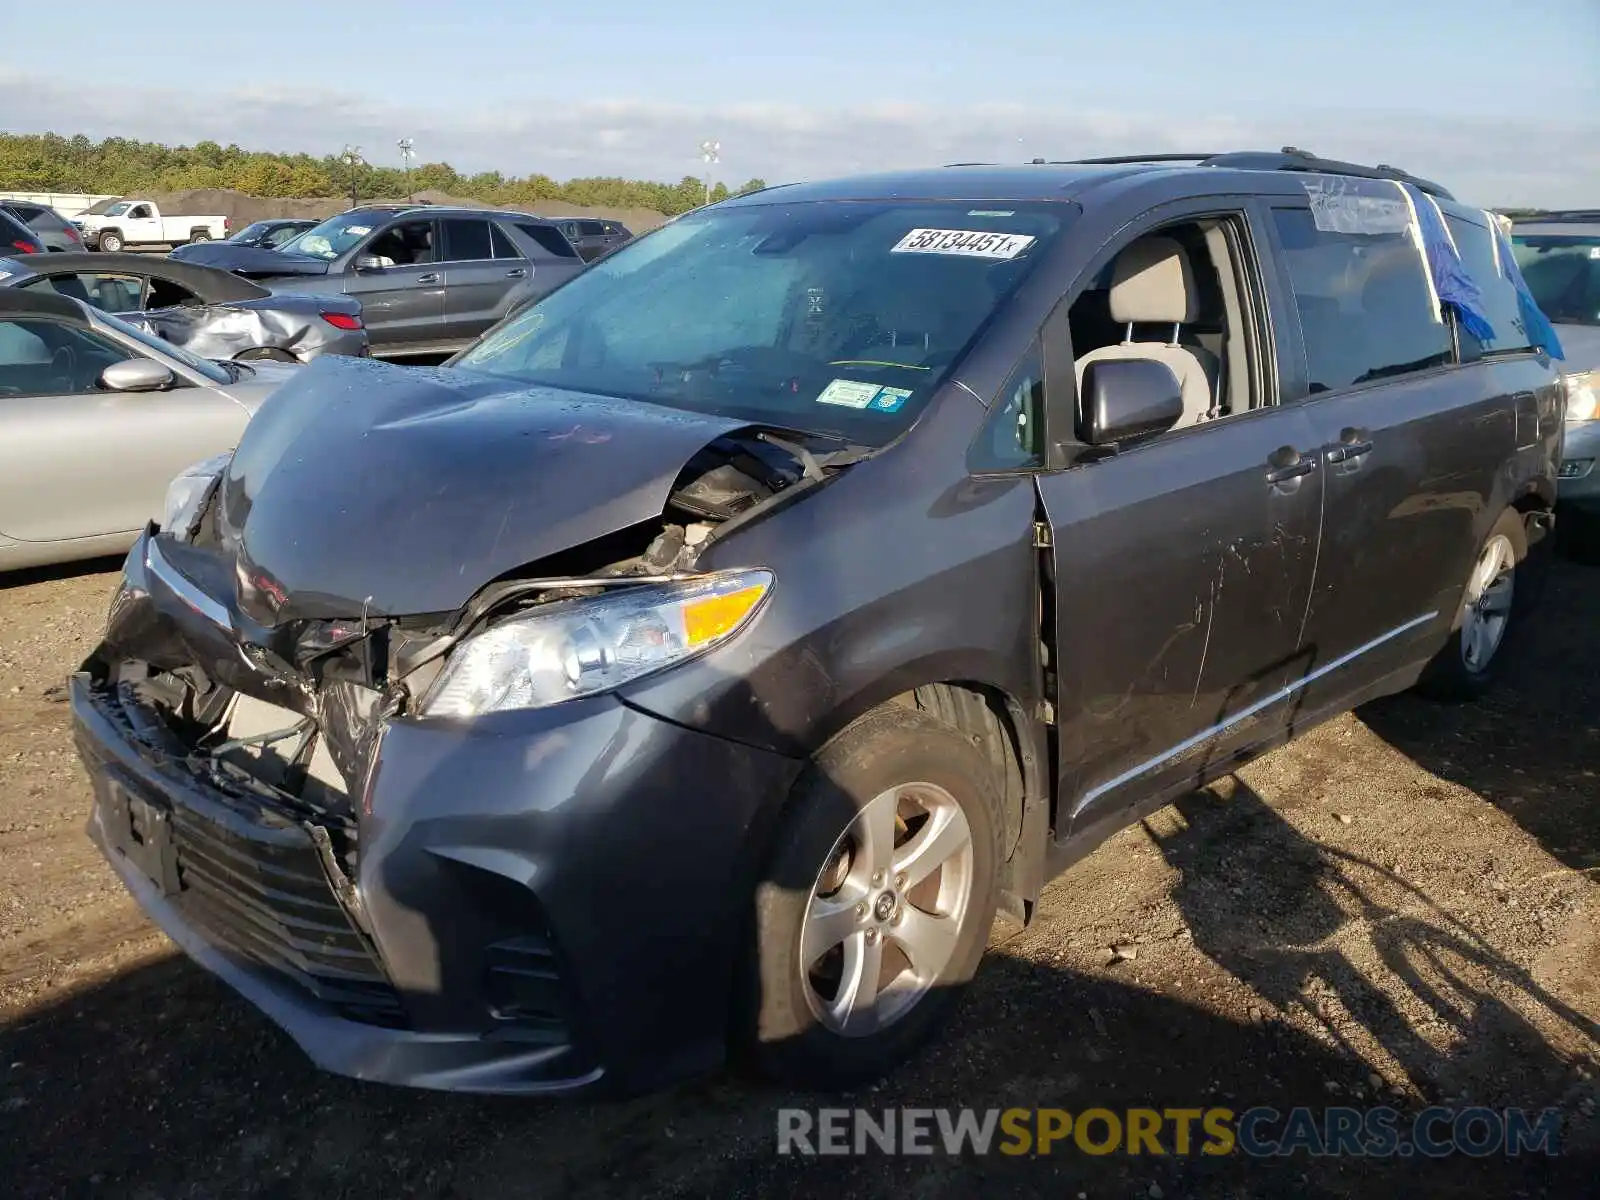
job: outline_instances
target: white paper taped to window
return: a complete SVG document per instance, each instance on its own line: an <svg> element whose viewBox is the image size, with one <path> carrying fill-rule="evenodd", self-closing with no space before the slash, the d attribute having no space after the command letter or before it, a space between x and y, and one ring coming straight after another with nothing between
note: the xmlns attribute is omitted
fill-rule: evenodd
<svg viewBox="0 0 1600 1200"><path fill-rule="evenodd" d="M1302 181L1309 198L1315 226L1319 231L1351 235L1376 235L1404 233L1411 228L1415 217L1403 193L1397 195L1393 185L1386 181L1371 181L1329 176L1314 176Z"/></svg>

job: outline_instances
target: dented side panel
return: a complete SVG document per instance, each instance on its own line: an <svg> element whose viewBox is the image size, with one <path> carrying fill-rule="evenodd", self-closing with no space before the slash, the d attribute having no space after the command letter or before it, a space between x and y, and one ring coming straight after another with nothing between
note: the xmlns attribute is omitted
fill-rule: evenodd
<svg viewBox="0 0 1600 1200"><path fill-rule="evenodd" d="M1320 470L1277 485L1268 482L1269 462L1284 447L1313 450L1315 435L1302 409L1270 408L1177 432L1103 461L1039 479L1051 525L1057 566L1058 627L1061 632L1059 719L1063 806L1076 826L1199 773L1240 747L1264 739L1285 717L1281 705L1235 720L1283 686L1292 671L1303 670L1301 633L1318 549L1323 484ZM1187 748L1186 741L1232 721L1227 730Z"/></svg>

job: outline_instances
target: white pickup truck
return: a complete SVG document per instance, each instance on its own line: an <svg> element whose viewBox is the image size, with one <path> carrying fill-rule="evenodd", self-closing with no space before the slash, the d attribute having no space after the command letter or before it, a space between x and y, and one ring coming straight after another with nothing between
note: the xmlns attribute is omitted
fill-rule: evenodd
<svg viewBox="0 0 1600 1200"><path fill-rule="evenodd" d="M188 215L164 217L155 203L148 200L119 198L97 203L73 220L88 248L112 253L131 247L159 245L175 246L193 242L224 240L230 233L230 220L224 215Z"/></svg>

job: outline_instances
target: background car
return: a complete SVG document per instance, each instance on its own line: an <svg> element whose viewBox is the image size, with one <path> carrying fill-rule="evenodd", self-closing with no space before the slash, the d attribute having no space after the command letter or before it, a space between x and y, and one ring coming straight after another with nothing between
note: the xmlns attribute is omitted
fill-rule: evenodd
<svg viewBox="0 0 1600 1200"><path fill-rule="evenodd" d="M191 464L232 448L256 408L300 367L269 363L214 363L163 341L89 305L52 292L0 287L0 570L82 559L124 551L161 511L169 483Z"/></svg>
<svg viewBox="0 0 1600 1200"><path fill-rule="evenodd" d="M49 206L25 201L0 201L0 207L32 230L49 252L72 252L84 249L82 240L77 230L69 221Z"/></svg>
<svg viewBox="0 0 1600 1200"><path fill-rule="evenodd" d="M509 313L544 295L584 269L584 261L552 221L522 213L425 205L372 205L349 210L322 222L277 250L218 244L207 257L209 262L260 282L274 292L345 294L361 300L373 357L397 358L455 353Z"/></svg>
<svg viewBox="0 0 1600 1200"><path fill-rule="evenodd" d="M214 246L247 246L265 249L277 249L305 230L316 225L319 221L309 218L277 218L253 222L228 238L218 242L196 242L176 247L168 256L182 261L206 264Z"/></svg>
<svg viewBox="0 0 1600 1200"><path fill-rule="evenodd" d="M0 287L56 292L117 315L203 357L219 359L272 359L305 362L324 354L367 356L368 346L360 301L344 296L278 294L224 270L145 255L80 252L0 262Z"/></svg>
<svg viewBox="0 0 1600 1200"><path fill-rule="evenodd" d="M39 235L19 219L0 207L0 254L13 255L28 255L45 253L47 249Z"/></svg>
<svg viewBox="0 0 1600 1200"><path fill-rule="evenodd" d="M1556 329L1563 347L1568 396L1566 433L1559 482L1560 515L1557 528L1562 545L1573 557L1589 562L1600 562L1600 473L1595 469L1600 457L1600 209L1549 213L1514 226L1512 241L1515 257L1531 292Z"/></svg>
<svg viewBox="0 0 1600 1200"><path fill-rule="evenodd" d="M591 261L632 239L634 235L621 222L610 220L584 219L561 219L554 222L585 261Z"/></svg>

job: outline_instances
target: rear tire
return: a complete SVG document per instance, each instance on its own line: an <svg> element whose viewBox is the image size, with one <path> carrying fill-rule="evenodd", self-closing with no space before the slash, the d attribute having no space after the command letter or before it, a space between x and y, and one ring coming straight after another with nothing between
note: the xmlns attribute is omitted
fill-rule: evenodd
<svg viewBox="0 0 1600 1200"><path fill-rule="evenodd" d="M985 756L963 733L914 709L888 705L871 712L839 734L813 759L772 839L773 855L756 893L754 939L745 976L740 1034L759 1071L777 1080L804 1087L835 1089L877 1079L914 1053L948 1017L986 948L997 904L1003 818L1001 784Z"/></svg>
<svg viewBox="0 0 1600 1200"><path fill-rule="evenodd" d="M121 235L115 232L103 232L98 239L97 249L102 252L109 253L117 253L123 251L124 243Z"/></svg>
<svg viewBox="0 0 1600 1200"><path fill-rule="evenodd" d="M208 231L202 229L198 229L191 232L189 240L190 244L200 244L210 242L212 239Z"/></svg>
<svg viewBox="0 0 1600 1200"><path fill-rule="evenodd" d="M1475 557L1462 598L1459 623L1425 669L1416 690L1429 698L1447 702L1475 701L1492 687L1503 667L1509 646L1542 588L1542 572L1547 562L1547 539L1530 553L1523 517L1518 511L1507 509L1492 528Z"/></svg>
<svg viewBox="0 0 1600 1200"><path fill-rule="evenodd" d="M300 362L294 355L279 348L271 347L257 347L244 350L235 356L235 361L260 361L264 360L291 363Z"/></svg>

